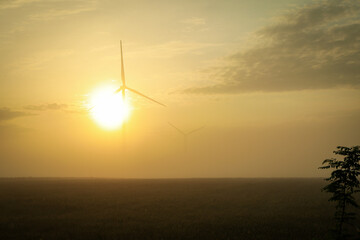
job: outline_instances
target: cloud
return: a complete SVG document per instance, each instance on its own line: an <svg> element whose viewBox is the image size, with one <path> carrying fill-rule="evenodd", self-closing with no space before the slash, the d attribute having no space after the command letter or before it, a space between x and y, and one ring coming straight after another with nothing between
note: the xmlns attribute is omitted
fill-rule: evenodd
<svg viewBox="0 0 360 240"><path fill-rule="evenodd" d="M127 54L133 56L139 57L164 58L171 58L179 55L186 54L190 52L194 54L202 54L203 50L210 47L216 46L219 44L207 43L194 42L174 41L171 41L156 45L153 45L133 51Z"/></svg>
<svg viewBox="0 0 360 240"><path fill-rule="evenodd" d="M30 116L34 114L32 114L20 111L16 111L9 109L11 108L2 107L4 108L0 108L0 122L10 120L21 117Z"/></svg>
<svg viewBox="0 0 360 240"><path fill-rule="evenodd" d="M296 91L310 89L325 89L341 87L360 88L360 1L322 1L291 10L277 18L274 23L255 32L250 41L255 42L252 47L242 50L224 58L221 65L216 68L205 70L208 79L212 79L213 83L206 86L194 87L186 89L181 92L203 94L236 93L260 91L267 92Z"/></svg>
<svg viewBox="0 0 360 240"><path fill-rule="evenodd" d="M60 58L68 57L74 54L74 50L64 49L53 49L55 50L50 50L39 52L34 53L31 57L25 57L20 59L19 58L17 62L10 64L9 65L10 67L14 73L22 73L30 71L36 71L44 69L49 62L56 60Z"/></svg>
<svg viewBox="0 0 360 240"><path fill-rule="evenodd" d="M181 21L185 26L186 27L182 30L185 32L201 31L205 31L209 29L206 26L206 21L204 18L196 17L190 17L192 18L188 18Z"/></svg>
<svg viewBox="0 0 360 240"><path fill-rule="evenodd" d="M9 139L3 137L17 136L20 134L21 134L32 131L31 129L20 126L15 125L5 124L4 125L0 124L0 143L3 139L3 141L7 141Z"/></svg>
<svg viewBox="0 0 360 240"><path fill-rule="evenodd" d="M0 3L0 10L3 9L8 9L19 8L31 3L40 2L45 0L10 0L8 1L4 1Z"/></svg>
<svg viewBox="0 0 360 240"><path fill-rule="evenodd" d="M16 23L9 32L9 34L14 33L25 30L29 23L37 21L47 21L55 19L61 19L68 16L80 14L82 13L96 10L98 2L98 0L11 0L0 3L0 10L4 11L9 10L27 7L27 8L31 9L30 14L25 13L24 15L22 12L21 17L25 20L19 21L20 17Z"/></svg>
<svg viewBox="0 0 360 240"><path fill-rule="evenodd" d="M96 9L94 5L92 6L79 6L75 8L69 9L51 9L42 13L34 14L29 17L31 20L35 20L46 21L56 18L64 17L66 16L78 14L80 13L92 11Z"/></svg>
<svg viewBox="0 0 360 240"><path fill-rule="evenodd" d="M31 105L27 105L23 107L23 109L40 112L51 111L60 111L71 114L84 114L88 113L88 109L86 108L81 104L65 104L53 103L49 103L47 104Z"/></svg>
<svg viewBox="0 0 360 240"><path fill-rule="evenodd" d="M189 18L182 21L182 22L186 24L198 26L207 24L206 23L206 22L204 18L194 17L190 18Z"/></svg>
<svg viewBox="0 0 360 240"><path fill-rule="evenodd" d="M34 105L30 105L24 106L24 109L28 110L39 111L57 110L63 110L68 108L68 106L67 104L49 103L50 104Z"/></svg>
<svg viewBox="0 0 360 240"><path fill-rule="evenodd" d="M75 14L86 11L90 11L95 9L95 6L98 1L96 0L3 0L0 4L0 10L13 9L20 8L33 5L36 3L41 3L42 5L46 4L50 4L53 6L54 3L59 3L63 5L67 4L72 7L68 9L53 9L46 12L34 15L33 15L36 19L36 16L46 17L50 16L59 16Z"/></svg>

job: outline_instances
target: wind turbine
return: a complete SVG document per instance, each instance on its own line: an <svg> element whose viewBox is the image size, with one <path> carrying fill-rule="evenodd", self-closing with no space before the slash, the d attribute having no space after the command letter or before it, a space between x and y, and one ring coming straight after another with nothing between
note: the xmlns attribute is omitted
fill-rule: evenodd
<svg viewBox="0 0 360 240"><path fill-rule="evenodd" d="M199 128L197 128L188 132L185 132L181 130L172 124L173 123L168 122L168 124L174 128L176 130L182 135L183 135L184 139L184 151L187 152L188 148L188 136L193 133L198 131L204 128L204 126L203 126Z"/></svg>
<svg viewBox="0 0 360 240"><path fill-rule="evenodd" d="M141 96L147 98L147 99L152 101L165 107L167 106L163 104L141 93L133 89L126 86L125 78L124 67L123 55L122 46L122 42L120 39L120 43L121 59L121 74L122 86L114 92L117 93L122 92L122 96L124 103L125 101L125 90L128 90Z"/></svg>

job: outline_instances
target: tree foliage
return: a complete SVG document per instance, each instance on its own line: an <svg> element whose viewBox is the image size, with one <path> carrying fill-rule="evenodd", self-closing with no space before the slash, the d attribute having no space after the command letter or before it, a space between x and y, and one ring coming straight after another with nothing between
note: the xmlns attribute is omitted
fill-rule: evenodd
<svg viewBox="0 0 360 240"><path fill-rule="evenodd" d="M350 147L338 146L336 151L333 152L337 155L343 156L343 159L339 160L333 158L324 160L320 169L334 169L332 172L330 177L325 179L329 184L323 188L323 190L332 194L329 200L336 202L336 208L335 217L337 224L336 231L337 239L346 239L347 235L344 231L344 224L351 224L351 222L355 217L355 213L349 211L349 207L360 208L354 197L354 193L359 192L360 182L358 178L360 174L360 147L358 146Z"/></svg>

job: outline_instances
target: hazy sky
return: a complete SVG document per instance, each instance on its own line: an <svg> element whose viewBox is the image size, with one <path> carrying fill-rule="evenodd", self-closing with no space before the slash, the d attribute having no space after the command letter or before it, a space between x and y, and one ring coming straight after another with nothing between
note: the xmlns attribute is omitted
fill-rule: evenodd
<svg viewBox="0 0 360 240"><path fill-rule="evenodd" d="M351 146L360 144L360 3L356 1L251 0L221 1L213 0L183 1L49 0L1 0L0 5L0 177L15 176L132 177L311 177L324 175L317 168L325 158L333 157L332 152L339 145ZM97 124L87 110L92 93L101 86L112 85L120 86L120 38L123 42L126 80L128 85L166 104L166 108L128 93L133 109L126 126L126 151L123 142L122 129L107 130ZM188 153L183 152L183 137L167 123L172 123L184 131L206 126L188 138Z"/></svg>

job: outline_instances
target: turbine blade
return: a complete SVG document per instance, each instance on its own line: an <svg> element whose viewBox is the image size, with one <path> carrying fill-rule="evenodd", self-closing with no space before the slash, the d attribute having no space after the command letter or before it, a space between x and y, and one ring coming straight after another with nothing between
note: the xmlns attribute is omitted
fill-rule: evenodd
<svg viewBox="0 0 360 240"><path fill-rule="evenodd" d="M125 102L125 88L122 92L122 98L124 104Z"/></svg>
<svg viewBox="0 0 360 240"><path fill-rule="evenodd" d="M178 131L180 133L185 136L186 134L178 128L169 122L168 123L168 124Z"/></svg>
<svg viewBox="0 0 360 240"><path fill-rule="evenodd" d="M187 133L187 135L191 134L204 128L204 126L201 127L196 129L195 129Z"/></svg>
<svg viewBox="0 0 360 240"><path fill-rule="evenodd" d="M124 68L123 53L122 46L122 42L120 39L120 43L121 59L121 78L123 86L125 86L125 77Z"/></svg>
<svg viewBox="0 0 360 240"><path fill-rule="evenodd" d="M128 90L133 92L152 101L165 107L167 106L163 104L145 95L133 89L126 87L125 88L125 89L129 89Z"/></svg>
<svg viewBox="0 0 360 240"><path fill-rule="evenodd" d="M123 87L121 87L115 91L114 94L115 94L123 90Z"/></svg>

